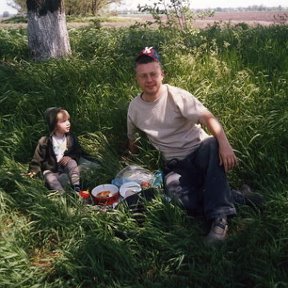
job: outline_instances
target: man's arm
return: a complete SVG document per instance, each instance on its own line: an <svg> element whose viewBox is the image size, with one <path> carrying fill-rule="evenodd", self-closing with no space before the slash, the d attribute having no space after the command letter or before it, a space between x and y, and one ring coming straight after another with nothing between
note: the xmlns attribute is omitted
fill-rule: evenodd
<svg viewBox="0 0 288 288"><path fill-rule="evenodd" d="M210 133L217 139L219 146L219 151L220 165L224 164L224 168L226 172L234 167L237 163L237 159L235 154L233 150L221 125L212 113L208 111L204 111L206 112L203 112L199 120L199 121L202 125L206 126Z"/></svg>

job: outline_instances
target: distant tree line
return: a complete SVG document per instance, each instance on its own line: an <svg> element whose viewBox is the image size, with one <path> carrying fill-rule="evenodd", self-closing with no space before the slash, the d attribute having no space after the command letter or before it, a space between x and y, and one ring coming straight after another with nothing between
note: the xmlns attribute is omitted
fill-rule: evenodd
<svg viewBox="0 0 288 288"><path fill-rule="evenodd" d="M198 13L209 12L213 11L214 12L232 12L241 11L245 12L246 11L286 11L288 10L288 6L286 7L282 7L281 5L273 7L268 7L261 5L260 6L256 5L251 5L253 6L243 7L230 8L228 7L226 8L218 7L211 9L191 9L195 12ZM134 13L139 13L139 14L143 13L143 6L139 5L141 6L140 10L142 11L139 11L139 8L137 11L133 11ZM127 9L123 11L120 11L124 14L132 11L132 10ZM178 1L172 0L173 3L181 3L181 1ZM158 2L162 2L162 0L158 0ZM155 2L154 5L156 4Z"/></svg>
<svg viewBox="0 0 288 288"><path fill-rule="evenodd" d="M101 9L102 9L113 3L119 3L122 1L120 0L65 0L65 6L64 4L66 16L67 15L73 15L77 16L79 15L83 16L92 15L97 15ZM25 0L12 0L14 1L10 1L10 6L14 7L14 8L18 9L19 12L26 12L27 10L27 1ZM39 0L39 6L41 6L41 3L45 0Z"/></svg>
<svg viewBox="0 0 288 288"><path fill-rule="evenodd" d="M282 7L281 5L273 7L268 7L261 5L260 6L256 5L252 5L252 6L245 7L229 8L220 8L222 7L213 8L212 10L216 12L223 12L240 11L287 11L288 9L287 7Z"/></svg>

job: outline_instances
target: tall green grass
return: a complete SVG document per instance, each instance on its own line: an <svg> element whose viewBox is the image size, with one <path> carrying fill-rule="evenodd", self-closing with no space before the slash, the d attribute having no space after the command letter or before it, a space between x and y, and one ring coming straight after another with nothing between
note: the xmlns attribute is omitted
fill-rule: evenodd
<svg viewBox="0 0 288 288"><path fill-rule="evenodd" d="M0 287L197 287L287 287L287 240L288 228L287 173L288 165L287 128L288 120L287 107L287 26L258 27L250 28L244 25L235 27L220 27L216 25L205 30L197 31L150 30L139 28L105 29L88 28L70 31L73 54L70 58L37 63L29 60L26 32L22 30L0 30L0 37L0 180ZM267 201L262 213L245 206L238 207L238 216L233 219L230 226L230 237L224 244L214 247L206 247L202 240L208 228L202 220L187 216L180 208L168 203L163 199L160 191L156 199L147 204L141 223L125 208L104 213L84 206L68 193L64 197L48 192L40 179L29 179L23 176L38 139L42 134L47 132L42 113L48 106L62 106L68 109L72 118L72 129L79 137L84 148L101 163L101 168L91 174L84 184L89 188L108 181L129 161L123 155L126 148L126 113L129 101L139 92L134 79L133 60L142 46L155 46L161 54L166 81L190 91L202 101L221 121L240 160L239 166L229 176L232 186L237 187L244 183L250 184L254 190L263 193ZM152 170L159 168L160 163L159 154L144 140L143 148L136 162Z"/></svg>

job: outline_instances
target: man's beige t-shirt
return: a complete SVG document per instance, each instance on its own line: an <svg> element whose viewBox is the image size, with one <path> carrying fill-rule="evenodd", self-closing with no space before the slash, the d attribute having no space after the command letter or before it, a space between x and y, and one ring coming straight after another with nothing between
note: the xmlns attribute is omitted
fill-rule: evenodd
<svg viewBox="0 0 288 288"><path fill-rule="evenodd" d="M204 105L191 94L183 89L165 84L167 88L166 93L162 94L158 99L153 102L147 102L142 99L140 94L134 98L129 105L127 119L127 133L130 140L134 141L137 136L137 129L143 131L147 136L153 146L161 152L165 160L169 160L173 158L183 159L197 148L202 140L209 137L198 123L201 113L208 110Z"/></svg>

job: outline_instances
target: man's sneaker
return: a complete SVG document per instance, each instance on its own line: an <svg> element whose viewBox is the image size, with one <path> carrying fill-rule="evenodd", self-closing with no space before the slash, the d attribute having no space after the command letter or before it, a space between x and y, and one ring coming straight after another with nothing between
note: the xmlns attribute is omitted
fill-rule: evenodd
<svg viewBox="0 0 288 288"><path fill-rule="evenodd" d="M219 241L222 241L226 239L227 235L228 227L228 223L226 218L224 217L220 217L222 218L216 218L212 223L210 231L206 237L206 242L209 244Z"/></svg>
<svg viewBox="0 0 288 288"><path fill-rule="evenodd" d="M243 184L240 190L244 197L245 203L243 203L255 209L256 208L262 209L261 208L265 201L263 195L262 195L259 193L253 192L250 187L246 184Z"/></svg>
<svg viewBox="0 0 288 288"><path fill-rule="evenodd" d="M240 190L231 189L233 190L231 190L235 205L236 204L243 205L247 205L251 207L256 210L257 210L262 208L265 201L263 195L262 195L259 193L253 192L250 187L246 184L242 185L242 186Z"/></svg>

